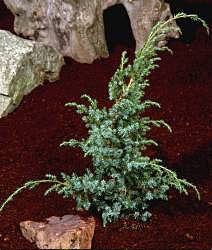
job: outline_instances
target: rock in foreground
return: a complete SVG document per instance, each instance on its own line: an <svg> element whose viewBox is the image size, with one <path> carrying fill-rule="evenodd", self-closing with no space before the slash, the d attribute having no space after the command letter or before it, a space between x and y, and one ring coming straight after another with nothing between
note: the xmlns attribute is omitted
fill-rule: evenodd
<svg viewBox="0 0 212 250"><path fill-rule="evenodd" d="M20 223L21 230L24 237L31 242L35 242L39 249L91 249L91 243L94 233L95 225L95 221L93 217L90 217L85 220L81 218L77 215L65 215L62 217L57 217L53 216L47 219L46 218L46 222L41 222L25 221Z"/></svg>
<svg viewBox="0 0 212 250"><path fill-rule="evenodd" d="M20 103L24 95L29 94L34 88L43 83L44 80L48 80L52 82L58 79L61 68L63 66L64 62L63 56L55 49L49 46L42 43L28 40L18 37L7 31L0 30L0 118L6 115L14 110Z"/></svg>

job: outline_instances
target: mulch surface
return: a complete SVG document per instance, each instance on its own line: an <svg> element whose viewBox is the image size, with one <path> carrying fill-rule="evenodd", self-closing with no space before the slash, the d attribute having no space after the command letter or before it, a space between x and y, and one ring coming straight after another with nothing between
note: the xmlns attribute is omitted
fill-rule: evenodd
<svg viewBox="0 0 212 250"><path fill-rule="evenodd" d="M42 196L48 185L38 187L32 191L27 190L23 192L10 202L0 214L0 249L37 249L35 245L30 243L22 237L19 226L20 222L26 220L38 221L51 216L61 216L67 214L79 214L83 216L93 215L96 220L95 234L92 243L92 249L212 249L212 228L211 224L212 198L211 194L212 186L212 133L211 129L212 119L212 77L211 73L212 59L212 36L207 36L205 30L199 26L192 25L193 34L190 40L185 36L178 40L170 40L169 46L174 52L173 56L167 53L161 54L162 60L159 68L150 75L151 86L146 90L146 98L159 102L162 106L161 110L153 109L146 112L154 118L161 118L170 124L173 130L171 134L164 129L152 129L150 136L160 144L158 148L149 148L146 154L163 159L164 165L177 172L179 176L186 179L196 185L201 195L201 202L197 199L195 193L191 190L189 196L181 195L174 190L169 191L169 201L153 201L150 210L153 215L151 219L145 223L133 220L122 219L103 228L100 216L93 211L85 212L76 211L74 200L64 199L55 192L46 197ZM87 131L79 115L72 109L64 106L66 102L75 101L80 102L80 96L85 93L90 95L98 100L100 107L109 106L107 87L110 79L119 64L121 53L126 48L131 61L134 53L134 45L128 48L123 45L114 43L114 48L109 58L97 60L91 65L78 63L71 59L65 58L67 64L63 67L59 80L53 83L46 82L24 98L20 106L6 117L0 119L0 202L4 201L15 189L29 180L36 179L43 179L46 173L58 175L62 172L82 175L86 168L91 168L91 159L85 158L80 150L66 147L59 147L59 144L72 138L79 139L87 135ZM12 31L13 23L13 17L1 2L0 7L0 28ZM212 8L211 4L200 13L205 17L211 28L212 19L207 16L207 10Z"/></svg>

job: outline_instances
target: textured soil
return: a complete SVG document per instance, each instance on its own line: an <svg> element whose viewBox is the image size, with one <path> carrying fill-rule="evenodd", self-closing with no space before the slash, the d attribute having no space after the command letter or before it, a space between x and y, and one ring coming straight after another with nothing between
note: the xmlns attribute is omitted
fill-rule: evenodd
<svg viewBox="0 0 212 250"><path fill-rule="evenodd" d="M146 98L160 102L162 107L160 110L152 109L147 112L154 118L162 118L170 124L173 129L172 135L164 129L152 129L150 136L159 142L159 147L149 149L146 154L163 159L165 165L178 173L182 177L196 185L202 197L199 202L192 189L189 196L181 195L174 190L169 191L169 201L153 201L150 210L153 215L149 221L144 223L133 220L122 220L108 224L106 228L102 227L101 218L95 211L79 212L75 210L75 201L66 199L54 193L44 198L43 193L48 185L39 186L33 191L26 190L9 203L0 214L0 249L14 250L19 249L36 249L36 245L30 243L22 237L19 227L19 221L32 220L38 221L51 216L61 216L65 214L80 214L84 216L93 215L97 221L92 245L92 249L212 249L212 228L211 224L212 206L212 133L211 129L212 119L212 77L211 73L212 61L212 36L207 36L205 30L196 24L183 21L179 22L184 33L182 39L169 41L169 46L174 52L173 56L167 53L161 54L162 58L159 68L150 75L151 85L146 92ZM63 68L59 80L54 83L46 82L24 98L20 106L12 113L0 120L0 202L4 201L15 189L30 179L43 179L46 173L51 173L57 175L61 172L82 174L86 168L91 168L91 159L85 158L80 150L66 147L59 147L59 144L71 138L81 138L87 135L87 131L79 116L70 108L64 106L65 102L74 101L79 102L82 94L87 93L98 100L100 107L104 105L109 106L107 87L108 82L119 64L121 52L127 49L132 60L134 52L134 43L129 31L116 38L108 32L108 42L113 41L110 48L110 58L97 60L91 65L78 63L66 58L66 64ZM172 11L177 12L183 10L189 13L199 13L208 23L212 27L211 9L212 5L208 0L206 4L200 4L196 1L180 1L181 4L171 1ZM0 2L0 29L6 29L12 31L13 23L13 16Z"/></svg>

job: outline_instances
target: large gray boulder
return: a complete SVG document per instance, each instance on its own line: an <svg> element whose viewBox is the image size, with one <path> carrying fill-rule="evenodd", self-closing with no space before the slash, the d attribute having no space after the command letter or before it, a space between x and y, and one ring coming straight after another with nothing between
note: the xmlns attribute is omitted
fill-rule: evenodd
<svg viewBox="0 0 212 250"><path fill-rule="evenodd" d="M0 118L6 115L14 110L20 103L24 95L28 94L45 80L52 82L58 79L61 68L64 63L63 56L55 49L42 43L28 40L18 37L7 31L0 30Z"/></svg>
<svg viewBox="0 0 212 250"><path fill-rule="evenodd" d="M136 41L136 49L142 47L151 29L158 20L164 20L168 19L172 16L169 5L163 0L44 0L4 0L5 3L15 16L14 29L17 34L21 34L26 37L37 41L41 41L58 49L64 56L68 56L81 63L92 63L96 58L109 56L105 38L103 15L104 10L111 6L118 4L123 4L129 16L134 37ZM178 33L171 33L167 36L178 38ZM174 21L172 25L177 26Z"/></svg>

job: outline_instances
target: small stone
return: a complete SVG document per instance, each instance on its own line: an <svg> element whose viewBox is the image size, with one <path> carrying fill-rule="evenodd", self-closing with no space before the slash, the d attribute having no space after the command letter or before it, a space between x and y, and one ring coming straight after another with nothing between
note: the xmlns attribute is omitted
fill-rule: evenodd
<svg viewBox="0 0 212 250"><path fill-rule="evenodd" d="M59 217L53 216L47 219L43 222L25 221L20 223L20 228L22 233L25 238L31 242L35 242L39 249L91 249L91 242L94 234L95 222L94 218L90 217L86 219L82 218L77 215L64 215L63 217Z"/></svg>
<svg viewBox="0 0 212 250"><path fill-rule="evenodd" d="M6 237L2 240L5 241L9 241L9 237Z"/></svg>
<svg viewBox="0 0 212 250"><path fill-rule="evenodd" d="M193 240L194 237L188 233L186 233L185 237L186 235L186 239L187 237L189 240Z"/></svg>

